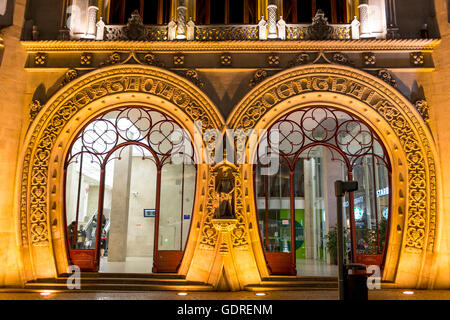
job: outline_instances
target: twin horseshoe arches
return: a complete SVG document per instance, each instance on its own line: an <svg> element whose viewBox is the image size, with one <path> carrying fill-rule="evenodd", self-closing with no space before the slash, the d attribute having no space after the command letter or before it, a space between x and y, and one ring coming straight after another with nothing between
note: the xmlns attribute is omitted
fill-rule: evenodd
<svg viewBox="0 0 450 320"><path fill-rule="evenodd" d="M426 279L433 279L433 270L428 269L437 245L439 201L439 170L435 145L429 129L412 104L396 90L381 80L359 70L344 66L328 65L307 65L286 70L267 79L249 92L238 104L226 122L209 98L193 84L169 71L155 67L136 65L113 66L93 71L68 84L50 99L28 130L21 152L16 188L18 203L16 210L24 268L27 272L24 280L53 277L66 271L68 263L63 213L64 193L64 160L71 142L84 125L101 113L119 106L136 105L148 106L167 113L181 124L194 137L194 121L202 121L204 131L211 129L265 129L282 116L293 110L318 104L343 109L364 120L382 139L392 163L392 218L388 250L383 278L408 287L431 287ZM208 165L198 166L195 206L190 235L179 273L208 282L217 267L216 250L202 246L205 241L217 245L217 239L206 239L213 233L208 232L208 179L210 172ZM249 195L253 194L252 167L244 164L238 171L241 178L244 238L235 248L234 259L248 260L247 267L231 272L241 288L250 281L257 281L268 274L257 228L257 220L254 201ZM255 146L247 145L246 152L249 158L255 151Z"/></svg>

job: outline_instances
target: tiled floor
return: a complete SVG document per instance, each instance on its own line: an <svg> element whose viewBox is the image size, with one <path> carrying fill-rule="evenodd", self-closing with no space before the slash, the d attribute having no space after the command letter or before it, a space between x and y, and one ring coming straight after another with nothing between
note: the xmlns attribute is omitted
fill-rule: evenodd
<svg viewBox="0 0 450 320"><path fill-rule="evenodd" d="M153 261L152 257L127 257L125 262L108 262L107 257L100 258L101 259L99 272L116 273L151 273ZM330 265L322 261L309 259L297 259L297 275L302 276L337 276L337 265Z"/></svg>
<svg viewBox="0 0 450 320"><path fill-rule="evenodd" d="M116 273L151 273L153 261L153 257L127 257L125 262L108 262L106 257L102 257L100 263L100 267L99 272Z"/></svg>
<svg viewBox="0 0 450 320"><path fill-rule="evenodd" d="M297 276L338 276L338 265L330 265L325 262L319 260L307 259L296 259Z"/></svg>

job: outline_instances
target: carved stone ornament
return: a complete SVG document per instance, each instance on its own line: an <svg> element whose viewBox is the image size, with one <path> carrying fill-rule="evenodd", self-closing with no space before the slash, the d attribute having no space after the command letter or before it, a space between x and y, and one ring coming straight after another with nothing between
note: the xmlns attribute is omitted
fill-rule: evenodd
<svg viewBox="0 0 450 320"><path fill-rule="evenodd" d="M34 61L35 65L39 66L43 66L47 64L48 59L48 55L45 53L36 53Z"/></svg>
<svg viewBox="0 0 450 320"><path fill-rule="evenodd" d="M78 77L78 71L74 69L69 69L65 74L62 81L61 80L60 86L62 87L66 85Z"/></svg>
<svg viewBox="0 0 450 320"><path fill-rule="evenodd" d="M395 79L394 79L389 71L385 69L382 69L378 71L377 76L384 81L390 85L394 87L397 87L397 84Z"/></svg>
<svg viewBox="0 0 450 320"><path fill-rule="evenodd" d="M255 86L259 83L263 81L268 75L267 71L263 69L260 69L256 71L252 79L250 80L249 85L250 87L254 87Z"/></svg>
<svg viewBox="0 0 450 320"><path fill-rule="evenodd" d="M152 66L156 66L163 67L163 65L156 56L156 55L152 53L149 53L144 56L144 60L146 64Z"/></svg>
<svg viewBox="0 0 450 320"><path fill-rule="evenodd" d="M145 27L143 23L142 19L138 11L136 10L132 13L131 17L128 21L127 25L124 30L126 35L127 36L129 40L137 41L141 41L145 40Z"/></svg>
<svg viewBox="0 0 450 320"><path fill-rule="evenodd" d="M428 123L429 123L430 119L429 114L429 106L426 100L419 100L415 102L415 106L417 110L420 114L425 122Z"/></svg>
<svg viewBox="0 0 450 320"><path fill-rule="evenodd" d="M410 54L410 60L412 65L416 66L420 66L424 64L424 57L423 53L419 52L415 52Z"/></svg>
<svg viewBox="0 0 450 320"><path fill-rule="evenodd" d="M334 53L332 57L333 61L333 62L344 65L352 65L352 63L348 57L345 54L341 53Z"/></svg>
<svg viewBox="0 0 450 320"><path fill-rule="evenodd" d="M303 65L309 63L310 57L309 55L305 53L302 53L298 55L289 63L289 67L291 67Z"/></svg>
<svg viewBox="0 0 450 320"><path fill-rule="evenodd" d="M214 222L218 220L222 220L225 222L232 221L235 226L230 230L231 242L234 248L246 249L248 245L246 226L246 221L244 209L244 202L243 197L244 193L242 183L242 175L241 168L231 168L227 166L232 172L234 184L233 194L234 212L235 219L216 219L218 204L217 190L219 186L217 186L219 171L225 165L222 165L217 168L211 166L209 170L208 189L206 207L207 210L205 220L201 234L200 247L205 250L213 250L219 239L219 231ZM229 201L228 199L224 199L225 201Z"/></svg>
<svg viewBox="0 0 450 320"><path fill-rule="evenodd" d="M116 52L115 52L111 54L105 61L100 64L100 66L107 66L117 64L121 62L121 57L120 53Z"/></svg>
<svg viewBox="0 0 450 320"><path fill-rule="evenodd" d="M364 53L363 54L364 64L367 66L374 66L376 63L376 57L374 53L370 52L366 52Z"/></svg>
<svg viewBox="0 0 450 320"><path fill-rule="evenodd" d="M173 64L179 66L184 65L184 55L182 54L175 54L173 58Z"/></svg>
<svg viewBox="0 0 450 320"><path fill-rule="evenodd" d="M268 61L269 65L279 65L280 59L279 60L279 55L275 54L272 54L268 56Z"/></svg>
<svg viewBox="0 0 450 320"><path fill-rule="evenodd" d="M37 100L33 100L30 104L30 122L33 122L38 114L42 109L42 107L41 103Z"/></svg>
<svg viewBox="0 0 450 320"><path fill-rule="evenodd" d="M91 53L82 53L80 59L80 64L83 66L90 66L92 63L93 58L93 54Z"/></svg>
<svg viewBox="0 0 450 320"><path fill-rule="evenodd" d="M329 26L328 23L328 18L325 17L325 13L320 9L319 9L316 14L314 18L313 17L312 25L307 28L307 33L310 39L313 40L327 40L332 38L333 32L333 27Z"/></svg>
<svg viewBox="0 0 450 320"><path fill-rule="evenodd" d="M222 54L221 59L221 64L225 66L228 66L232 64L232 58L230 54Z"/></svg>
<svg viewBox="0 0 450 320"><path fill-rule="evenodd" d="M188 69L185 74L186 78L187 78L197 86L200 88L202 88L203 87L205 83L199 78L199 75L197 71L193 69Z"/></svg>

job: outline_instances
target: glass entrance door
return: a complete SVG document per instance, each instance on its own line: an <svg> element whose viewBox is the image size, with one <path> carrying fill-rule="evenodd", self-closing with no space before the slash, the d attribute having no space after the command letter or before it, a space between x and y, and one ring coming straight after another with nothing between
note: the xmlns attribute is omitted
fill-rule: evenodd
<svg viewBox="0 0 450 320"><path fill-rule="evenodd" d="M151 273L149 272L176 272L182 259L191 221L195 188L196 170L193 157L193 147L188 135L173 119L162 113L153 109L138 107L124 107L103 114L89 123L77 136L66 159L66 200L67 240L70 261L85 271L99 271L110 272Z"/></svg>
<svg viewBox="0 0 450 320"><path fill-rule="evenodd" d="M347 256L349 261L382 266L385 252L390 208L390 167L389 160L378 136L360 120L349 113L329 107L308 107L289 113L276 122L260 140L255 169L255 198L262 244L264 249L268 267L272 274L327 275L335 275L338 269L329 266L336 264L336 201L334 193L334 181L339 180L357 180L360 186L357 192L349 194L346 203L346 212ZM279 164L278 171L270 174L262 174L269 158L273 158L278 156Z"/></svg>

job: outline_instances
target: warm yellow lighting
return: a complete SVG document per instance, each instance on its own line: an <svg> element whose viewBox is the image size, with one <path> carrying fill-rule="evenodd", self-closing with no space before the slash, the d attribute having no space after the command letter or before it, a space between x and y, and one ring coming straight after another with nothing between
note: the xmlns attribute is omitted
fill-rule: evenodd
<svg viewBox="0 0 450 320"><path fill-rule="evenodd" d="M403 291L403 294L408 295L412 295L415 293L412 291Z"/></svg>
<svg viewBox="0 0 450 320"><path fill-rule="evenodd" d="M177 295L182 296L186 296L189 294L185 292L180 292L178 293L177 294Z"/></svg>
<svg viewBox="0 0 450 320"><path fill-rule="evenodd" d="M53 293L53 291L49 290L45 290L41 292L40 295L45 296L47 296Z"/></svg>
<svg viewBox="0 0 450 320"><path fill-rule="evenodd" d="M257 296L266 296L266 293L260 292L254 294Z"/></svg>

